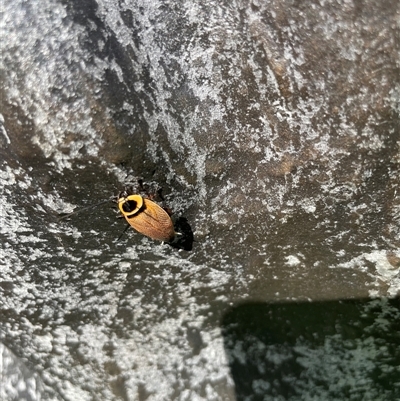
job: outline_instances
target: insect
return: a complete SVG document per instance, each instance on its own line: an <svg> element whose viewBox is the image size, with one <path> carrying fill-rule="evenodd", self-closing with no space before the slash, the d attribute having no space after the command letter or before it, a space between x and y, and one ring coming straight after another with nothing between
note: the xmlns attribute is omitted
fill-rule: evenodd
<svg viewBox="0 0 400 401"><path fill-rule="evenodd" d="M126 186L124 190L116 197L115 196L90 206L84 207L71 213L65 214L60 213L60 219L65 219L77 213L88 210L96 211L98 206L110 202L117 203L119 211L129 224L127 228L131 226L137 231L142 234L153 239L168 243L171 247L188 251L192 250L192 246L194 239L192 230L186 218L181 216L172 220L168 211L157 204L153 200L156 194L150 194L143 185L143 181L140 179L136 188L132 186ZM163 200L160 188L156 192L161 200ZM143 196L139 193L146 194Z"/></svg>
<svg viewBox="0 0 400 401"><path fill-rule="evenodd" d="M174 228L174 225L168 213L163 208L153 201L138 194L133 194L128 188L119 193L117 200L118 208L129 224L131 226L138 232L155 240L166 242L172 242L176 235Z"/></svg>

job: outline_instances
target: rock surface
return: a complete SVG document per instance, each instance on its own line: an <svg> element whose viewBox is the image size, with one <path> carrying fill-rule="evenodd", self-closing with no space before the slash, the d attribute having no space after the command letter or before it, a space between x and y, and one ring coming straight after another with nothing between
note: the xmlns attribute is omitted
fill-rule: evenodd
<svg viewBox="0 0 400 401"><path fill-rule="evenodd" d="M4 0L1 22L1 201L0 333L4 400L245 400L375 400L400 399L399 302L400 278L400 7L397 2L232 1L88 0L26 2L21 0ZM108 205L98 206L61 221L58 215L110 198L136 176L163 187L167 205L190 222L196 241L191 252L171 248L131 232L117 242L124 225Z"/></svg>

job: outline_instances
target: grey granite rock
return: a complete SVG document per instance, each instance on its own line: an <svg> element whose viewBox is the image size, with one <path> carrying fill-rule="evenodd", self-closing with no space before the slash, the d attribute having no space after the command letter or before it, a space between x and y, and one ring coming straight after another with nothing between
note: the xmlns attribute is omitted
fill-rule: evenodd
<svg viewBox="0 0 400 401"><path fill-rule="evenodd" d="M22 398L34 377L38 384L35 399L105 400L391 400L400 399L398 334L400 277L400 8L398 2L352 1L138 1L48 1L32 2L4 0L1 21L1 192L0 340L8 356L3 353L2 380L8 392L1 395L7 400ZM130 231L117 242L125 226L108 205L98 206L60 221L59 215L108 199L136 177L163 188L166 204L191 225L195 239L192 251L177 250ZM26 384L19 387L9 368L14 357Z"/></svg>

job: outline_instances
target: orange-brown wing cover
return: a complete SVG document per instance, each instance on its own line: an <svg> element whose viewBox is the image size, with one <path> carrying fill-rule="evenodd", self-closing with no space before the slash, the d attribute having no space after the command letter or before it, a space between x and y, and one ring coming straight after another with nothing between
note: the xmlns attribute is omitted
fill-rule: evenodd
<svg viewBox="0 0 400 401"><path fill-rule="evenodd" d="M129 224L136 230L144 235L156 240L168 242L172 241L174 239L175 235L174 227L171 219L167 212L157 204L147 199L143 199L144 203L140 212L130 217L126 216L125 217Z"/></svg>

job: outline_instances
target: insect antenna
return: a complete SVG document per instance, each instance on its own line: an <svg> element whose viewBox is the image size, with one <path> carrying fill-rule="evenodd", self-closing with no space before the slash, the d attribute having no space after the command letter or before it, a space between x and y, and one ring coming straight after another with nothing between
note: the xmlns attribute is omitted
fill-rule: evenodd
<svg viewBox="0 0 400 401"><path fill-rule="evenodd" d="M123 236L130 226L128 223L125 228L118 238L117 241L118 242Z"/></svg>
<svg viewBox="0 0 400 401"><path fill-rule="evenodd" d="M81 212L87 210L92 209L96 207L114 200L116 198L114 197L107 199L95 204L84 207L70 213L59 213L59 219L62 220L67 218L73 215Z"/></svg>

